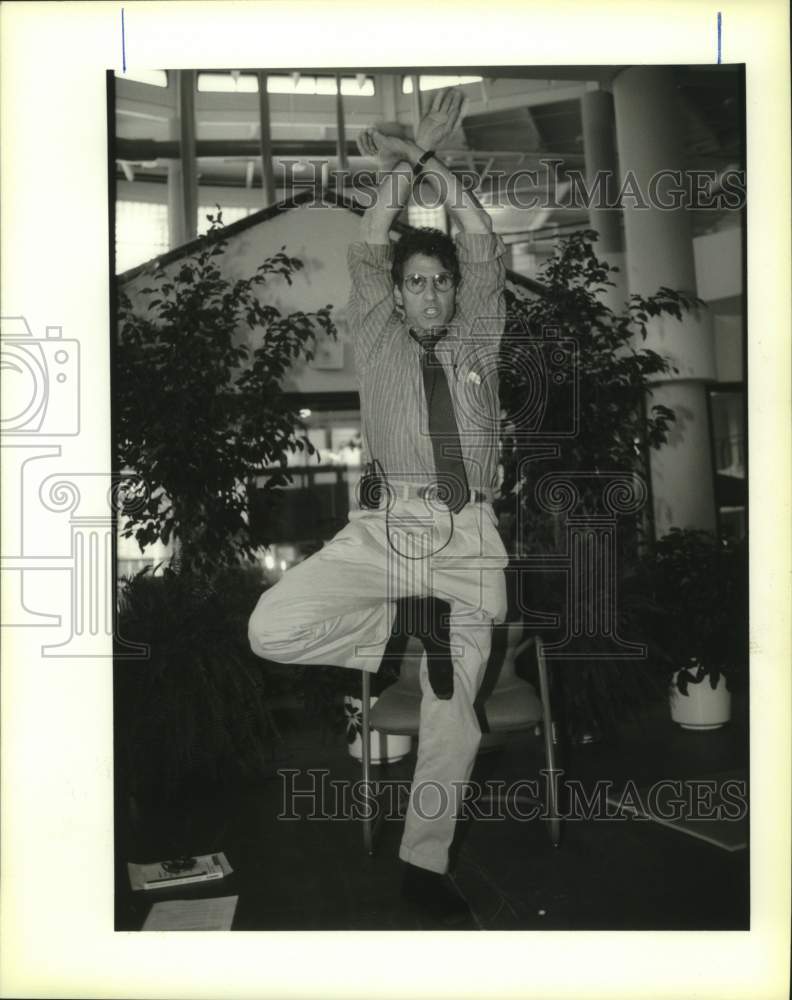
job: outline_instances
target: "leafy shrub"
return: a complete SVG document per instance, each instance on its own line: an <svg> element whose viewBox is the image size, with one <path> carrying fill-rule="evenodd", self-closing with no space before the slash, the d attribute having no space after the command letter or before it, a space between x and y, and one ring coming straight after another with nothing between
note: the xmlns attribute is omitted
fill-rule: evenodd
<svg viewBox="0 0 792 1000"><path fill-rule="evenodd" d="M746 672L748 661L748 567L746 545L723 542L707 531L674 528L652 546L643 563L644 588L651 599L655 613L648 627L654 636L658 663L669 671L681 670L677 685L684 694L688 682L699 683L708 678L713 688L717 686L721 673L725 671L730 688L741 681Z"/></svg>
<svg viewBox="0 0 792 1000"><path fill-rule="evenodd" d="M148 644L149 656L143 661L118 659L115 668L115 722L117 778L127 793L143 801L166 801L186 792L250 779L271 773L273 744L276 736L266 704L272 690L264 666L250 651L247 636L248 617L266 583L257 568L220 571L213 579L166 570L160 577L145 571L121 583L118 631L123 640Z"/></svg>
<svg viewBox="0 0 792 1000"><path fill-rule="evenodd" d="M267 518L248 519L250 486L266 469L277 468L267 477L257 501L261 514L278 504L278 488L288 482L287 454L298 450L315 451L306 436L294 433L300 422L297 413L286 404L279 384L284 374L298 359L311 360L317 334L337 336L328 306L312 312L296 311L285 315L264 298L272 281L291 282L304 263L282 251L265 260L251 277L233 280L224 274L219 263L226 250L220 212L198 250L174 271L155 265L141 294L147 296L145 307L120 290L114 388L117 468L135 473L138 487L128 489L123 536L135 538L140 546L179 539L181 568L205 570L251 558L257 549L273 540L265 537ZM259 343L251 348L248 337Z"/></svg>
<svg viewBox="0 0 792 1000"><path fill-rule="evenodd" d="M504 418L500 443L504 474L501 499L495 503L504 544L514 560L536 555L565 556L567 513L551 514L538 506L534 489L547 473L573 474L580 485L580 500L573 513L576 518L602 515L602 481L610 474L648 479L648 452L664 445L676 416L671 409L651 402L651 383L674 372L669 360L643 345L650 322L665 315L680 320L684 312L698 309L703 303L694 296L662 287L653 296L630 295L619 313L605 305L598 294L609 286L616 268L597 258L593 248L597 233L582 230L558 241L553 255L536 275L546 291L533 298L518 289L508 290L506 330L500 360L500 397ZM578 735L591 730L614 731L620 720L636 716L665 689L656 669L653 647L648 660L608 658L612 643L607 637L586 635L576 641L581 657L555 661L554 670L569 731ZM618 628L622 639L652 645L645 628L648 600L629 578L651 533L651 512L641 510L618 518ZM567 579L556 569L522 571L520 615L532 610L554 615L568 610ZM548 338L573 345L561 383L553 385L543 358ZM589 607L591 621L601 618L596 605L608 599L601 585L589 587L586 580L576 580L576 599ZM564 632L562 628L536 627L550 643ZM526 399L538 399L526 424Z"/></svg>

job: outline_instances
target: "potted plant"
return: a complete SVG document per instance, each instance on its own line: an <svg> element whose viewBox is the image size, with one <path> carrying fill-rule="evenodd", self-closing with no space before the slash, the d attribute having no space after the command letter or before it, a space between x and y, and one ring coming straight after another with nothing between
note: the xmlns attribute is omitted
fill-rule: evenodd
<svg viewBox="0 0 792 1000"><path fill-rule="evenodd" d="M306 716L318 726L321 741L326 743L342 737L347 743L350 756L362 760L362 706L361 691L362 677L360 671L331 665L311 665L293 668L293 691ZM411 737L373 734L372 743L372 763L395 762L405 756L411 750ZM371 678L370 686L372 707L384 689L399 678L399 665L387 660Z"/></svg>
<svg viewBox="0 0 792 1000"><path fill-rule="evenodd" d="M423 651L421 641L413 637L405 637L404 649L400 654L400 662L393 657L384 659L377 673L371 677L370 692L370 707L374 706L380 694L398 679L401 669L419 669ZM358 760L362 760L362 706L360 677L356 676L356 684L345 692L343 700L345 734L350 755ZM409 735L387 734L371 731L371 764L396 763L410 752L413 738Z"/></svg>
<svg viewBox="0 0 792 1000"><path fill-rule="evenodd" d="M747 559L744 545L718 540L711 532L674 529L653 545L648 557L653 601L657 610L653 648L657 651L659 662L670 672L669 699L672 719L685 729L714 729L724 725L731 718L731 693L740 683L747 667Z"/></svg>

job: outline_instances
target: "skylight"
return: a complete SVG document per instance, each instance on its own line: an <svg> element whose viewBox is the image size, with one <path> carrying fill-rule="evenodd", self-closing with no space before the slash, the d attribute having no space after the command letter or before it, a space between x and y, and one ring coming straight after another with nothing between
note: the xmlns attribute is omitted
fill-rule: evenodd
<svg viewBox="0 0 792 1000"><path fill-rule="evenodd" d="M441 89L447 87L467 84L481 82L482 77L478 76L425 76L421 75L419 79L419 86L420 92ZM402 94L410 94L413 92L413 76L404 76L402 84Z"/></svg>
<svg viewBox="0 0 792 1000"><path fill-rule="evenodd" d="M137 70L130 72L115 72L115 78L123 79L163 88L167 88L168 84L167 72L162 70Z"/></svg>
<svg viewBox="0 0 792 1000"><path fill-rule="evenodd" d="M322 96L335 96L337 92L335 75L306 75L297 73L289 74L278 73L267 75L267 91L271 94ZM198 92L231 93L258 93L258 79L255 74L236 72L234 73L199 73L197 86ZM342 76L341 81L341 92L343 96L364 97L375 96L374 81L372 77L361 74L356 76Z"/></svg>

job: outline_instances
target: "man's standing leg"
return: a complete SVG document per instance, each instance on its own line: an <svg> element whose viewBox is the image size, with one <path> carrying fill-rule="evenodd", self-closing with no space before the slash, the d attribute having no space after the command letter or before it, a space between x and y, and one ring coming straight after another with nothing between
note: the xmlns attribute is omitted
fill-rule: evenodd
<svg viewBox="0 0 792 1000"><path fill-rule="evenodd" d="M463 789L470 777L480 742L481 733L474 707L474 701L482 680L490 652L492 620L480 612L471 615L470 609L457 605L452 611L449 634L451 647L461 648L461 654L453 657L454 681L452 698L437 698L430 684L426 657L422 663L420 674L422 693L417 761L399 856L410 864L440 874L448 870L448 851L453 839L457 814L463 799Z"/></svg>

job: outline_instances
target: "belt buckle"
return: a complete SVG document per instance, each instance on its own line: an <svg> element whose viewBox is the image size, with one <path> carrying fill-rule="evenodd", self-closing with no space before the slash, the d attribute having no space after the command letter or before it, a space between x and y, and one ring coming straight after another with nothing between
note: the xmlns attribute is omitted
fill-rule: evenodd
<svg viewBox="0 0 792 1000"><path fill-rule="evenodd" d="M419 486L417 492L419 497L427 502L430 506L434 506L438 504L442 504L442 500L438 500L439 484L437 483L431 483Z"/></svg>

